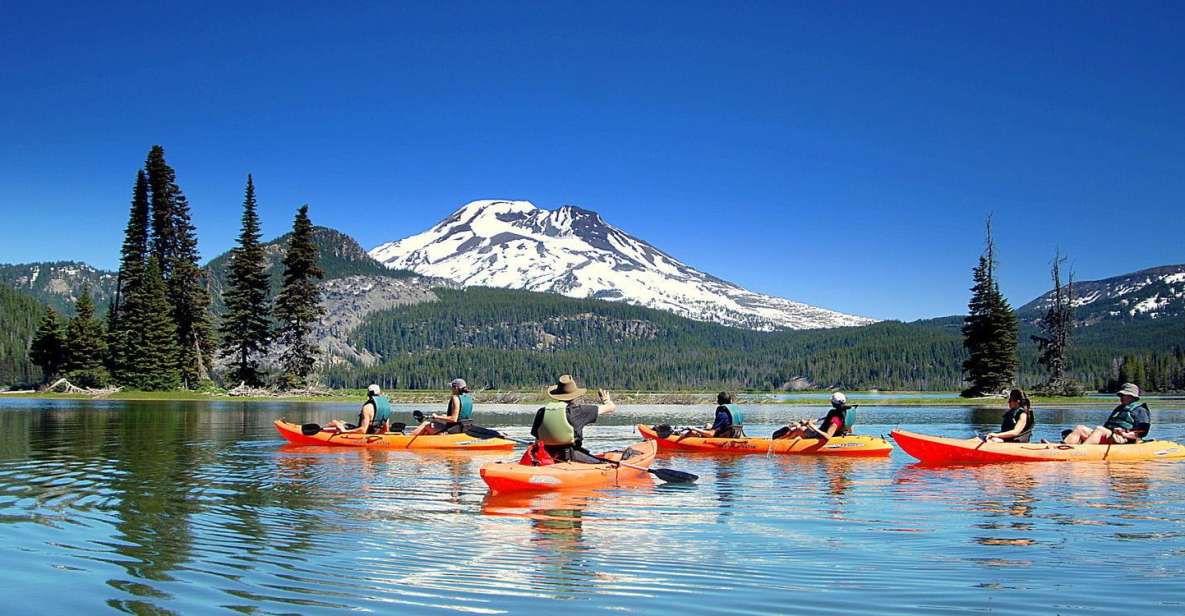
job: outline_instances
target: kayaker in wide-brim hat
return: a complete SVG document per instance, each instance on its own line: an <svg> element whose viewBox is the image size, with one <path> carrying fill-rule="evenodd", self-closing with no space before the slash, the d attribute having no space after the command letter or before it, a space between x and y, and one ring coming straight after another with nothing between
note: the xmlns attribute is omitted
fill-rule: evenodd
<svg viewBox="0 0 1185 616"><path fill-rule="evenodd" d="M601 388L598 392L601 405L577 404L578 399L585 394L587 390L579 386L572 376L566 374L560 376L554 385L548 387L547 394L553 401L538 410L532 423L531 433L545 448L550 456L558 461L574 460L573 452L587 453L582 446L584 426L595 422L600 415L611 413L616 410L616 405L611 399L607 391Z"/></svg>
<svg viewBox="0 0 1185 616"><path fill-rule="evenodd" d="M1146 437L1150 431L1151 425L1150 411L1147 404L1139 401L1141 392L1135 383L1124 383L1116 393L1121 403L1112 411L1105 423L1092 429L1081 424L1065 434L1064 442L1068 444L1120 444L1135 443Z"/></svg>

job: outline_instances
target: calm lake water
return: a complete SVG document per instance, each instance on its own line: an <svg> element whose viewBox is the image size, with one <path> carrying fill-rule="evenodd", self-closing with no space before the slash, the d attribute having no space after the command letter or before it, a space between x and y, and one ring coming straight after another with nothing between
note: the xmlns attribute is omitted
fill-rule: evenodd
<svg viewBox="0 0 1185 616"><path fill-rule="evenodd" d="M597 493L505 499L489 497L476 471L482 463L519 454L448 454L286 448L270 424L275 417L319 422L355 414L352 406L307 404L63 402L0 400L0 564L7 590L2 613L92 613L103 609L142 613L315 613L348 609L394 613L656 612L709 613L1069 613L1180 614L1185 612L1185 465L1178 463L1005 465L943 469L917 467L900 450L884 461L752 456L665 455L657 464L700 474L695 486L663 486L656 481ZM893 426L963 436L998 424L999 409L860 407L861 433L887 433ZM709 417L709 407L636 407L587 430L591 448L612 448L634 441L633 422L686 424ZM822 414L818 408L754 407L749 413L751 435L769 434L784 419ZM525 407L478 407L482 423L525 437L530 416ZM1042 436L1078 422L1098 423L1108 408L1037 411ZM1155 435L1185 441L1185 409L1157 406Z"/></svg>

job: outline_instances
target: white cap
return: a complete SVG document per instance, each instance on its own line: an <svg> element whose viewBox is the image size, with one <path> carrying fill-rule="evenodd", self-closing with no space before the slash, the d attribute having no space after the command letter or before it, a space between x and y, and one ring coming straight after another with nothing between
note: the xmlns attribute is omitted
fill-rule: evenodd
<svg viewBox="0 0 1185 616"><path fill-rule="evenodd" d="M367 387L368 394L373 395L380 395L381 393L380 387L376 384L372 384Z"/></svg>
<svg viewBox="0 0 1185 616"><path fill-rule="evenodd" d="M847 404L847 399L845 394L841 392L835 392L831 397L831 404L836 407Z"/></svg>
<svg viewBox="0 0 1185 616"><path fill-rule="evenodd" d="M460 378L454 378L450 383L450 387L458 389L463 389L467 388L467 384L465 380Z"/></svg>

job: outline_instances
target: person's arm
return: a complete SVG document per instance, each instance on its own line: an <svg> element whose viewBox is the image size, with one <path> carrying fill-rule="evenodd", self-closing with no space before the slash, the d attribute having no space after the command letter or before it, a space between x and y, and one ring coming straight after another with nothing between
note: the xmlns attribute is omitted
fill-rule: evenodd
<svg viewBox="0 0 1185 616"><path fill-rule="evenodd" d="M368 402L364 404L361 410L361 421L359 426L353 429L342 430L341 433L366 433L374 416L375 408L374 404L368 401Z"/></svg>
<svg viewBox="0 0 1185 616"><path fill-rule="evenodd" d="M610 414L616 410L617 406L612 400L608 392L603 389L598 390L598 394L601 404L597 406L598 415Z"/></svg>
<svg viewBox="0 0 1185 616"><path fill-rule="evenodd" d="M460 402L459 397L454 395L450 399L448 407L448 415L432 415L433 419L443 422L457 423L459 419Z"/></svg>
<svg viewBox="0 0 1185 616"><path fill-rule="evenodd" d="M833 417L827 424L826 429L819 432L826 438L834 437L842 425L842 420L838 417Z"/></svg>
<svg viewBox="0 0 1185 616"><path fill-rule="evenodd" d="M726 411L718 410L715 415L714 422L710 429L715 432L723 428L727 427L732 423L729 415Z"/></svg>
<svg viewBox="0 0 1185 616"><path fill-rule="evenodd" d="M542 421L544 411L541 407L537 412L533 420L532 426L530 432L532 437L538 438L538 432L540 428Z"/></svg>

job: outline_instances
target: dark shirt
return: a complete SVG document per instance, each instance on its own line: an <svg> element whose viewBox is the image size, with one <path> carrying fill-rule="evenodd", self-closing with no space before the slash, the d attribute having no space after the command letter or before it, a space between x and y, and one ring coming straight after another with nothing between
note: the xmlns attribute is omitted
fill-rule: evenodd
<svg viewBox="0 0 1185 616"><path fill-rule="evenodd" d="M581 447L583 436L582 431L585 426L596 422L598 415L598 405L580 405L568 404L565 416L574 429L576 447ZM531 436L538 437L539 428L542 422L545 408L540 408L536 413L531 430Z"/></svg>
<svg viewBox="0 0 1185 616"><path fill-rule="evenodd" d="M718 433L723 429L729 429L732 425L732 420L731 415L727 408L723 406L718 406L715 413L714 423L712 426L712 430Z"/></svg>

